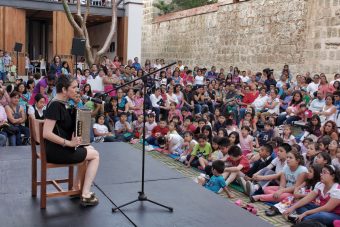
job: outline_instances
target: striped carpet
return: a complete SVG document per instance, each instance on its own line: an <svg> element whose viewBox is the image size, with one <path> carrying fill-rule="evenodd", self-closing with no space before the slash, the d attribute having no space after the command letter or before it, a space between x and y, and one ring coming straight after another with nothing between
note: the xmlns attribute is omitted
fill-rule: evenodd
<svg viewBox="0 0 340 227"><path fill-rule="evenodd" d="M156 151L148 151L150 152L146 152L146 154L161 162L170 168L171 168L181 173L185 176L189 178L193 179L199 175L198 171L192 168L187 168L186 166L179 162L166 155L160 153ZM258 211L258 216L264 220L274 225L274 226L283 227L291 226L291 224L284 219L282 215L278 215L273 217L267 217L264 212L266 212L264 211L270 207L265 204L260 202L254 204ZM248 197L246 195L231 187L232 193L233 193L235 198L230 200L235 201L241 198L244 203L248 203L249 201ZM142 150L142 144L138 143L131 146L135 147L139 150ZM224 192L219 195L225 199L229 199Z"/></svg>

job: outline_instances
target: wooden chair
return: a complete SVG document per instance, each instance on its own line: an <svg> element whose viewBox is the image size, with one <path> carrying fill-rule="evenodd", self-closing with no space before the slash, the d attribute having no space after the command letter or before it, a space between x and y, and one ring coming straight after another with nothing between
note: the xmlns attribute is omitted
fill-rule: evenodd
<svg viewBox="0 0 340 227"><path fill-rule="evenodd" d="M41 210L46 208L46 200L47 198L67 196L76 195L81 195L83 182L84 178L84 173L82 173L81 183L80 190L73 190L74 170L74 166L83 167L80 169L85 170L86 166L86 162L79 163L73 164L58 164L48 163L46 160L46 148L45 143L43 137L43 131L44 121L33 119L31 116L29 119L29 124L31 136L32 165L32 197L37 197L37 188L39 184L41 188L40 199L41 197L40 206ZM62 179L47 180L47 170L53 168L64 168L68 166L68 178ZM40 159L41 165L41 180L37 182L37 160ZM52 184L57 191L48 193L47 190L47 185ZM68 183L68 190L65 191L60 185L62 183ZM38 152L37 148L37 144L40 144L40 148Z"/></svg>

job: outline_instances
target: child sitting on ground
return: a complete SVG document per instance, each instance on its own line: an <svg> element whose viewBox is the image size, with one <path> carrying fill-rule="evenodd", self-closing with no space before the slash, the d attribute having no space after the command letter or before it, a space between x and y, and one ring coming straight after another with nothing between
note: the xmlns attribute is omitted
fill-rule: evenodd
<svg viewBox="0 0 340 227"><path fill-rule="evenodd" d="M284 126L283 137L284 143L287 143L292 146L292 145L296 144L296 141L294 135L292 135L291 125L290 127L290 125L286 125Z"/></svg>
<svg viewBox="0 0 340 227"><path fill-rule="evenodd" d="M183 125L183 131L185 132L189 131L193 133L195 132L196 128L194 124L193 123L192 124L193 120L191 116L189 116L185 118Z"/></svg>
<svg viewBox="0 0 340 227"><path fill-rule="evenodd" d="M270 183L278 185L279 181L278 180L282 172L283 168L286 164L287 153L291 151L291 146L288 144L284 143L280 145L279 146L276 159L273 159L271 163L257 172L257 173L253 174L252 179L250 179L254 182L248 181L246 183L246 194L250 196L251 196L257 191L269 185ZM275 171L272 170L275 168Z"/></svg>
<svg viewBox="0 0 340 227"><path fill-rule="evenodd" d="M161 119L159 123L160 124L155 127L154 127L152 131L152 135L146 139L147 143L151 145L158 145L158 143L157 139L162 136L165 136L168 132L169 130L167 126L166 128L167 123L165 119Z"/></svg>
<svg viewBox="0 0 340 227"><path fill-rule="evenodd" d="M188 154L189 155L192 152L195 145L198 144L196 140L193 139L193 133L189 131L186 131L184 134L184 143L182 144L180 156L177 160L179 160L181 162L185 162Z"/></svg>
<svg viewBox="0 0 340 227"><path fill-rule="evenodd" d="M240 138L240 145L244 155L246 155L250 153L253 153L254 148L253 146L253 142L254 138L250 135L251 131L250 127L246 126L243 126L241 129L241 134L239 140Z"/></svg>
<svg viewBox="0 0 340 227"><path fill-rule="evenodd" d="M139 115L137 120L133 121L132 125L133 127L133 134L135 138L140 139L142 135L143 131L143 115Z"/></svg>
<svg viewBox="0 0 340 227"><path fill-rule="evenodd" d="M98 115L96 119L96 123L93 126L94 134L95 138L95 142L114 142L115 140L115 136L110 132L109 132L108 128L104 123L104 115Z"/></svg>
<svg viewBox="0 0 340 227"><path fill-rule="evenodd" d="M172 121L172 120L174 116L178 116L180 120L180 122L183 122L183 117L180 110L176 109L176 107L177 103L175 102L171 102L170 104L170 108L168 114L168 120L169 122Z"/></svg>
<svg viewBox="0 0 340 227"><path fill-rule="evenodd" d="M214 138L213 136L212 143L212 152L213 150L210 160L207 160L211 162L222 159L224 155L223 154L220 149L219 145L222 138L221 138L217 136L215 136Z"/></svg>
<svg viewBox="0 0 340 227"><path fill-rule="evenodd" d="M153 113L149 113L147 118L147 122L145 124L146 129L146 133L145 138L147 138L151 136L152 135L152 131L157 125L156 121L155 120L155 114Z"/></svg>
<svg viewBox="0 0 340 227"><path fill-rule="evenodd" d="M242 153L242 151L240 147L234 145L229 148L228 153L229 156L225 157L227 163L229 163L226 165L231 167L226 167L224 171L223 176L226 180L226 185L228 185L234 181L237 177L241 177L240 178L245 185L245 181L243 178L250 168L250 164L248 160Z"/></svg>
<svg viewBox="0 0 340 227"><path fill-rule="evenodd" d="M199 134L198 137L198 144L195 145L191 154L187 156L187 167L194 166L192 167L196 167L202 170L208 165L208 159L212 158L211 157L212 149L210 143L207 142L207 137L203 134Z"/></svg>
<svg viewBox="0 0 340 227"><path fill-rule="evenodd" d="M198 177L198 183L208 189L216 193L218 193L222 188L227 194L227 195L229 198L233 198L233 196L229 190L226 184L222 175L225 166L223 161L219 160L217 160L212 163L212 169L213 175L208 181L206 178L202 177Z"/></svg>
<svg viewBox="0 0 340 227"><path fill-rule="evenodd" d="M133 132L132 128L130 124L127 120L127 113L123 112L121 112L119 118L119 119L115 124L115 132L116 140L126 142L131 140L132 136L132 132Z"/></svg>
<svg viewBox="0 0 340 227"><path fill-rule="evenodd" d="M167 144L166 143L166 148L170 154L172 154L179 155L181 151L181 148L184 142L184 140L179 134L171 133L165 136Z"/></svg>
<svg viewBox="0 0 340 227"><path fill-rule="evenodd" d="M271 122L267 121L264 125L264 129L263 131L259 133L258 138L256 138L256 147L258 148L263 145L269 141L270 141L273 136L273 124Z"/></svg>

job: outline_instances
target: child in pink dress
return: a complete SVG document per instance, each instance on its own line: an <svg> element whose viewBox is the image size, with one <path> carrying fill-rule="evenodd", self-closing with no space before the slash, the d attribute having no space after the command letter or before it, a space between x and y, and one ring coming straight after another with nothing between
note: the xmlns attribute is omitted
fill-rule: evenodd
<svg viewBox="0 0 340 227"><path fill-rule="evenodd" d="M139 107L139 109L135 109L134 112L136 114L137 118L138 116L143 114L143 104L144 100L142 91L137 91L134 98L134 102L136 107Z"/></svg>
<svg viewBox="0 0 340 227"><path fill-rule="evenodd" d="M243 155L246 155L253 152L253 138L250 134L251 130L249 126L242 126L241 131L241 135L239 139L240 139L240 144L242 151Z"/></svg>

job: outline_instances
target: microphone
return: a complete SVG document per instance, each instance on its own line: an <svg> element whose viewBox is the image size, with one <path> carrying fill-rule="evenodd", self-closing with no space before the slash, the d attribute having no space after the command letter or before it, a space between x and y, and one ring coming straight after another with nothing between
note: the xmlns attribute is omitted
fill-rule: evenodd
<svg viewBox="0 0 340 227"><path fill-rule="evenodd" d="M105 102L100 99L96 98L93 98L89 96L83 95L82 98L83 99L91 101L98 104L105 104Z"/></svg>

